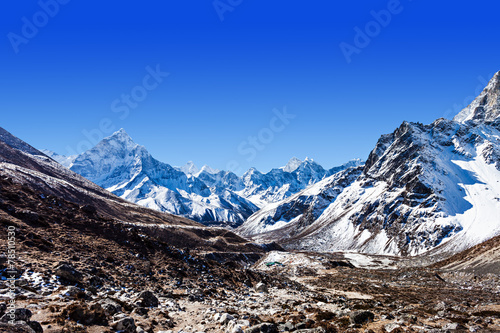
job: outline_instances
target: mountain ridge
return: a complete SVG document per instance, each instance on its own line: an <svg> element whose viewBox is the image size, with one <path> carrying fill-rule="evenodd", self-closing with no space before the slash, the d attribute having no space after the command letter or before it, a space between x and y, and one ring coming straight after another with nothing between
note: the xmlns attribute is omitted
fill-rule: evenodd
<svg viewBox="0 0 500 333"><path fill-rule="evenodd" d="M382 254L417 255L435 248L451 253L468 248L500 233L500 224L497 220L495 212L500 211L500 152L499 81L500 73L497 73L478 97L455 120L439 119L428 125L404 122L393 133L382 135L367 159L361 174L345 187L339 195L335 196L325 209L322 205L318 219L298 227L304 213L312 209L318 209L314 202L327 194L328 188L319 189L315 197L300 194L268 211L261 211L251 216L238 230L244 236L281 242L286 248L313 251L325 251L348 250ZM281 228L271 229L267 226L281 223ZM338 185L333 179L329 187ZM276 208L285 210L276 215ZM292 212L297 207L303 207L298 211ZM287 215L286 221L281 217Z"/></svg>
<svg viewBox="0 0 500 333"><path fill-rule="evenodd" d="M293 157L287 165L290 172L283 170L287 167L273 169L264 175L252 167L241 178L232 172L213 169L206 165L199 169L191 161L182 167L174 167L153 158L146 148L135 143L123 128L112 135L104 139L94 147L75 157L67 157L46 151L50 155L76 172L123 198L146 207L179 215L210 225L221 225L229 227L236 227L242 223L251 215L267 204L281 200L324 178L333 172L337 172L351 165L361 164L360 160L353 160L344 165L326 170L308 157L303 162Z"/></svg>

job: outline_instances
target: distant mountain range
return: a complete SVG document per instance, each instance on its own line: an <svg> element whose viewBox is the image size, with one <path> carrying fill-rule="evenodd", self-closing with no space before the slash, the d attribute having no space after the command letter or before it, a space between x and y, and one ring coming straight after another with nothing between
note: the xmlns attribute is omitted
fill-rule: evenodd
<svg viewBox="0 0 500 333"><path fill-rule="evenodd" d="M264 174L252 168L241 177L229 171L216 170L204 165L200 170L191 161L181 167L172 167L153 158L146 148L135 143L122 128L109 137L104 139L93 148L77 156L63 156L47 150L43 152L70 169L122 198L146 207L182 216L207 225L217 225L235 227L239 226L251 215L268 204L280 201L341 170L362 164L362 160L353 160L341 166L326 170L311 159L307 158L303 161L293 157L285 167L274 169Z"/></svg>

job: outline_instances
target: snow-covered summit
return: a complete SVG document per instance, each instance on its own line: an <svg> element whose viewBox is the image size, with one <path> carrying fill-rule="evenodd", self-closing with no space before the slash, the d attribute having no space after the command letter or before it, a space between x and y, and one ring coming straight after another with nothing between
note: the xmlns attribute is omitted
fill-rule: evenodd
<svg viewBox="0 0 500 333"><path fill-rule="evenodd" d="M280 168L281 169L286 172L292 172L298 168L302 162L301 160L296 157L292 157L285 166Z"/></svg>
<svg viewBox="0 0 500 333"><path fill-rule="evenodd" d="M203 165L201 169L199 171L197 175L198 175L203 172L205 172L214 175L220 172L220 170L211 168L211 167L207 165Z"/></svg>
<svg viewBox="0 0 500 333"><path fill-rule="evenodd" d="M500 116L500 70L494 76L479 96L468 106L453 118L453 120L463 123L468 121L479 122L492 122Z"/></svg>
<svg viewBox="0 0 500 333"><path fill-rule="evenodd" d="M196 174L200 171L196 166L193 161L188 161L185 165L180 167L177 167L175 168L183 172L187 175L192 175Z"/></svg>

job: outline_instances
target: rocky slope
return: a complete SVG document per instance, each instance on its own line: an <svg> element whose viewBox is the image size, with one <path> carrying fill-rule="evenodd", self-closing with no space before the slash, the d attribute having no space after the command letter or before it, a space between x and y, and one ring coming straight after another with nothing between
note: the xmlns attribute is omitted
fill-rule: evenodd
<svg viewBox="0 0 500 333"><path fill-rule="evenodd" d="M479 97L453 120L439 119L429 125L405 122L391 134L382 136L369 156L359 177L350 178L351 182L338 183L333 177L327 182L333 182L322 189L312 185L311 191L318 191L317 198L327 197L331 187L338 187L342 191L333 197L324 209L325 203L318 208L313 195L304 207L304 197L298 196L274 206L281 211L277 215L275 209L259 212L250 217L240 228L242 235L277 240L289 248L323 251L352 250L370 253L410 255L416 255L437 247L444 253L453 253L467 248L500 234L500 221L496 216L500 208L500 126L499 109L500 73L497 73ZM307 210L321 211L320 216L298 228L296 224ZM281 227L270 231L261 225L277 225Z"/></svg>

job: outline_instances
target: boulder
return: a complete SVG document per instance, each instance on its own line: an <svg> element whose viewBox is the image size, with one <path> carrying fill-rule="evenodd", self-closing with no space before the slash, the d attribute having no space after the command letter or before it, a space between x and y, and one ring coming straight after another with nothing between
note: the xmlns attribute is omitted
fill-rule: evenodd
<svg viewBox="0 0 500 333"><path fill-rule="evenodd" d="M124 333L136 333L136 327L134 319L129 317L125 317L114 322L111 325L114 329L118 331L122 331Z"/></svg>
<svg viewBox="0 0 500 333"><path fill-rule="evenodd" d="M35 333L43 333L43 329L40 323L36 321L30 321L29 320L28 325Z"/></svg>
<svg viewBox="0 0 500 333"><path fill-rule="evenodd" d="M70 265L68 264L62 264L55 268L55 275L69 282L76 283L80 282L83 276L83 274Z"/></svg>
<svg viewBox="0 0 500 333"><path fill-rule="evenodd" d="M236 319L233 316L227 313L223 313L218 320L221 324L226 324L230 322L231 320Z"/></svg>
<svg viewBox="0 0 500 333"><path fill-rule="evenodd" d="M142 307L158 307L159 303L158 298L155 296L153 292L149 291L144 291L139 294L139 295L135 302L136 303L137 303Z"/></svg>
<svg viewBox="0 0 500 333"><path fill-rule="evenodd" d="M368 322L372 322L374 319L374 315L372 312L368 311L354 311L349 314L351 324L363 324Z"/></svg>
<svg viewBox="0 0 500 333"><path fill-rule="evenodd" d="M246 329L244 332L247 333L278 333L278 330L276 325L272 323L262 323L258 325L256 325Z"/></svg>
<svg viewBox="0 0 500 333"><path fill-rule="evenodd" d="M30 319L32 315L31 311L27 309L21 308L17 308L12 312L8 310L6 312L0 319L1 322L8 322L13 320L17 322L19 321L28 322Z"/></svg>
<svg viewBox="0 0 500 333"><path fill-rule="evenodd" d="M17 333L37 333L37 332L33 330L30 326L24 323L17 323L12 325L7 323L0 322L0 332Z"/></svg>
<svg viewBox="0 0 500 333"><path fill-rule="evenodd" d="M265 283L259 282L255 287L256 292L259 292L268 293L268 289L267 285L263 284Z"/></svg>

